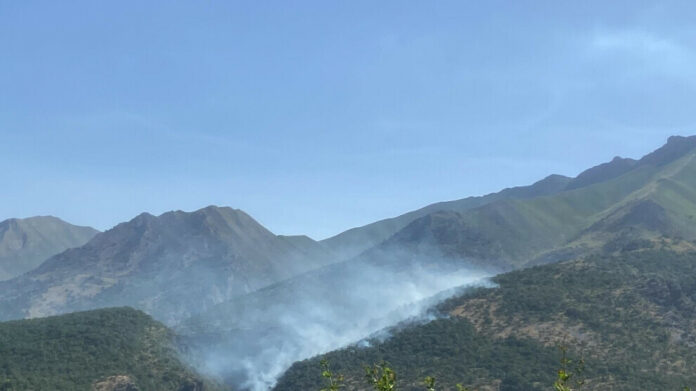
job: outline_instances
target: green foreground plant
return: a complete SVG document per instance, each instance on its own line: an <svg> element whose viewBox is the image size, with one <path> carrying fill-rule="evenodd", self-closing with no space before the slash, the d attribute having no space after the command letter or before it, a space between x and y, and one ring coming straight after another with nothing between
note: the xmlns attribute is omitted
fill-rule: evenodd
<svg viewBox="0 0 696 391"><path fill-rule="evenodd" d="M368 384L372 385L376 391L391 391L396 390L396 373L393 369L389 367L387 363L383 362L379 364L369 367L365 367L366 377Z"/></svg>
<svg viewBox="0 0 696 391"><path fill-rule="evenodd" d="M553 391L579 391L585 382L581 377L584 370L584 359L573 360L567 357L567 347L563 346L558 346L561 353L560 367L557 371L557 376L556 380L553 384ZM388 363L383 362L370 367L365 365L365 377L368 384L372 386L375 391L397 391L397 376L396 371L391 368ZM320 389L320 391L336 391L343 387L344 376L340 374L335 374L330 370L328 361L322 358L321 363L322 375L326 380L327 384L326 387ZM427 376L423 381L426 391L436 391L436 379L431 376ZM474 391L460 384L456 384L457 391ZM690 387L684 387L681 391L691 391Z"/></svg>
<svg viewBox="0 0 696 391"><path fill-rule="evenodd" d="M322 376L326 379L327 385L319 391L337 391L343 387L343 383L344 379L343 375L337 374L339 375L334 374L330 369L328 361L324 358L321 362Z"/></svg>
<svg viewBox="0 0 696 391"><path fill-rule="evenodd" d="M567 347L563 346L558 346L561 352L560 367L557 372L557 378L553 385L555 391L572 391L576 390L584 384L584 381L580 377L584 370L584 360L580 359L575 362L567 357Z"/></svg>

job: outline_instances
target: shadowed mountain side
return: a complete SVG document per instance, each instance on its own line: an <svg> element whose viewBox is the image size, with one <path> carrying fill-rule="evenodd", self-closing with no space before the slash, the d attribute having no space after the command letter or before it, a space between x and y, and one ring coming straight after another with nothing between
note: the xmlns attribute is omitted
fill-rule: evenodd
<svg viewBox="0 0 696 391"><path fill-rule="evenodd" d="M267 230L242 211L211 206L194 212L169 212L157 217L144 213L131 220L97 236L83 247L69 250L48 260L37 269L23 276L0 284L0 313L4 319L43 316L65 312L111 306L127 305L142 309L163 321L170 323L220 302L255 290L330 262L326 257L327 252L317 243L310 240L295 241L278 237Z"/></svg>
<svg viewBox="0 0 696 391"><path fill-rule="evenodd" d="M23 219L10 219L0 222L0 281L9 279L27 272L35 268L48 258L70 248L82 246L95 236L99 231L89 227L75 226L52 216L42 216Z"/></svg>

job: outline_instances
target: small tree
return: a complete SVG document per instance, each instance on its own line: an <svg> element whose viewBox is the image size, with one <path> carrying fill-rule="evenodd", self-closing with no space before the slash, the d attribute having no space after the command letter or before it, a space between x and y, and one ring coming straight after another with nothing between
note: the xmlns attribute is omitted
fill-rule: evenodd
<svg viewBox="0 0 696 391"><path fill-rule="evenodd" d="M435 388L435 378L430 376L428 376L424 379L424 383L426 387L426 391L436 391Z"/></svg>
<svg viewBox="0 0 696 391"><path fill-rule="evenodd" d="M336 375L330 369L328 361L326 359L322 359L321 362L322 375L326 380L326 386L319 391L337 391L343 387L344 376L340 374Z"/></svg>
<svg viewBox="0 0 696 391"><path fill-rule="evenodd" d="M584 361L581 359L575 363L567 357L567 347L563 346L558 346L561 353L560 367L557 372L557 378L553 385L554 387L554 391L573 391L578 388L571 388L571 386L579 387L584 384L584 380L579 379L579 375L584 371ZM574 366L572 370L570 368L573 364Z"/></svg>
<svg viewBox="0 0 696 391"><path fill-rule="evenodd" d="M383 362L378 365L374 365L373 367L365 367L366 377L369 384L377 391L392 391L396 390L396 374L394 370L389 367L387 363Z"/></svg>

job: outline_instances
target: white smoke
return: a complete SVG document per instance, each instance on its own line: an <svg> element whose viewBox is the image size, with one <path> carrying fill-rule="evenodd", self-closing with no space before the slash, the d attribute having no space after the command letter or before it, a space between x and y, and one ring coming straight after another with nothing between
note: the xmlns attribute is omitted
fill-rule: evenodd
<svg viewBox="0 0 696 391"><path fill-rule="evenodd" d="M435 318L427 310L437 303L457 293L457 287L490 286L488 278L492 273L472 268L456 268L450 262L428 259L427 262L408 262L404 265L392 262L369 263L357 262L346 266L330 267L321 272L298 277L219 307L214 311L196 319L195 325L188 324L179 331L192 337L193 363L201 372L223 378L237 390L266 391L272 388L278 379L294 362L305 359L358 342L378 332L386 338L385 329L404 321L424 322Z"/></svg>

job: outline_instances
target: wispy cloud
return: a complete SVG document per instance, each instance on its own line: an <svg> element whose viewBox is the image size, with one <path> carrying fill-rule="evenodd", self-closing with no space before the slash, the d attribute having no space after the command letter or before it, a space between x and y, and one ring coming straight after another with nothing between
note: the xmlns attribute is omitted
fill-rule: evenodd
<svg viewBox="0 0 696 391"><path fill-rule="evenodd" d="M634 52L640 54L665 54L681 56L688 52L685 47L671 40L642 31L633 30L631 31L620 31L596 33L593 37L592 44L595 48L603 50L622 50Z"/></svg>
<svg viewBox="0 0 696 391"><path fill-rule="evenodd" d="M696 69L694 65L696 61L696 50L689 46L675 39L640 30L620 30L616 31L606 31L596 32L591 36L589 45L592 53L602 55L619 56L627 60L635 60L636 64L655 72L659 72L682 80L696 86Z"/></svg>

